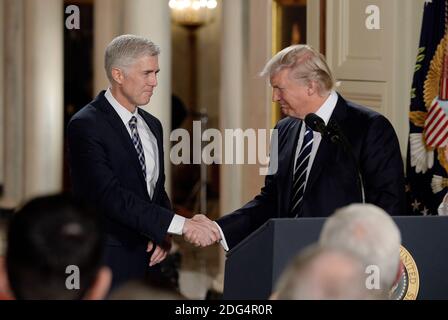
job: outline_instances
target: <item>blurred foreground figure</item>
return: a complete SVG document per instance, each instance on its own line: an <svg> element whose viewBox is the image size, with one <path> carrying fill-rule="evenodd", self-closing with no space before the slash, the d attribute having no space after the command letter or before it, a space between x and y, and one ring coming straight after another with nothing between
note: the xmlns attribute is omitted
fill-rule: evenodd
<svg viewBox="0 0 448 320"><path fill-rule="evenodd" d="M379 296L387 298L389 292L399 277L401 271L400 256L401 234L393 219L382 209L370 204L354 204L337 210L325 223L321 232L319 243L322 246L339 250L345 250L355 255L361 259L364 269L370 266L376 267L379 272L379 285L375 290Z"/></svg>
<svg viewBox="0 0 448 320"><path fill-rule="evenodd" d="M112 275L110 269L102 265L102 237L93 213L89 212L65 196L49 196L35 199L29 202L14 215L9 226L5 259L1 261L0 274L0 282L3 286L0 290L5 293L9 293L14 299L65 299L69 300L84 299L103 299L109 290Z"/></svg>
<svg viewBox="0 0 448 320"><path fill-rule="evenodd" d="M136 280L128 282L121 286L110 294L109 300L187 300L174 286L170 286L165 283L156 281L158 279L148 279L138 281Z"/></svg>
<svg viewBox="0 0 448 320"><path fill-rule="evenodd" d="M354 256L344 251L324 248L316 246L311 246L299 254L287 268L280 278L275 292L272 297L273 299L284 300L336 300L345 299L349 300L358 299L370 299L370 294L365 285L365 276L361 261Z"/></svg>

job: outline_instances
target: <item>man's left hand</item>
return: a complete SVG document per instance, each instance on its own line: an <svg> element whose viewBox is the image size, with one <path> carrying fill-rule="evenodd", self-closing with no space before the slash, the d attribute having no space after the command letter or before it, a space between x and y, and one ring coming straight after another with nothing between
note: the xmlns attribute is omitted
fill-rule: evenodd
<svg viewBox="0 0 448 320"><path fill-rule="evenodd" d="M171 248L171 238L167 235L164 242L161 246L157 245L153 253L150 258L149 266L151 267L161 262L165 259ZM153 249L154 245L153 241L149 241L148 244L147 248L147 252L149 252Z"/></svg>

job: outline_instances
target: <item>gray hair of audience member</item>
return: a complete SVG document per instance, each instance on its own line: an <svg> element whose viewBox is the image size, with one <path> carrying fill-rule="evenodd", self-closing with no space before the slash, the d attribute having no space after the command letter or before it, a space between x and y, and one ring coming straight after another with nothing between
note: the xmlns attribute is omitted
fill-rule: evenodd
<svg viewBox="0 0 448 320"><path fill-rule="evenodd" d="M320 96L327 93L335 87L336 85L333 75L323 55L310 46L301 44L302 45L292 45L282 50L272 57L265 66L263 70L259 75L263 77L272 77L277 73L285 69L289 69L292 71L290 75L291 78L303 83L308 84L313 81L317 83Z"/></svg>
<svg viewBox="0 0 448 320"><path fill-rule="evenodd" d="M150 283L146 281L142 280L132 280L119 287L111 293L108 300L187 300L179 291L175 289L170 287L164 286L154 283Z"/></svg>
<svg viewBox="0 0 448 320"><path fill-rule="evenodd" d="M370 299L369 292L365 285L365 275L363 271L362 262L355 256L345 251L313 245L300 252L287 267L277 283L276 290L271 298L282 300L337 300Z"/></svg>
<svg viewBox="0 0 448 320"><path fill-rule="evenodd" d="M380 285L382 290L389 290L393 284L396 278L399 266L400 256L401 235L398 228L390 215L380 208L371 204L353 204L337 210L325 223L321 232L319 242L322 246L346 250L360 257L365 267L373 265L378 267L380 271Z"/></svg>
<svg viewBox="0 0 448 320"><path fill-rule="evenodd" d="M113 39L106 49L105 54L105 68L107 76L110 82L113 83L112 68L118 68L124 71L138 59L143 56L158 56L160 53L160 48L150 40L143 37L128 34L119 36Z"/></svg>

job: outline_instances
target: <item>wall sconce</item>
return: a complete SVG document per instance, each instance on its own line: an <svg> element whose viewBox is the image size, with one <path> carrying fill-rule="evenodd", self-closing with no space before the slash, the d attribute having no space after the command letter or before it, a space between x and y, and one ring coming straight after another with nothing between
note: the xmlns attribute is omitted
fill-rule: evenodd
<svg viewBox="0 0 448 320"><path fill-rule="evenodd" d="M217 7L217 0L170 0L169 3L172 13L172 18L174 22L182 26L195 29L200 27L212 21L213 16L212 14L213 10Z"/></svg>

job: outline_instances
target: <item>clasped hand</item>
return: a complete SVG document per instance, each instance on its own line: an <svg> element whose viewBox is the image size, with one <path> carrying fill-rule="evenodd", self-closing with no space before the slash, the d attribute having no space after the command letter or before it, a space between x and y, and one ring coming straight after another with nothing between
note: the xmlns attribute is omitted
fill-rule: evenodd
<svg viewBox="0 0 448 320"><path fill-rule="evenodd" d="M211 220L202 214L198 214L190 219L186 219L183 230L183 236L185 240L199 247L205 247L220 241L221 237L219 229L216 223Z"/></svg>

